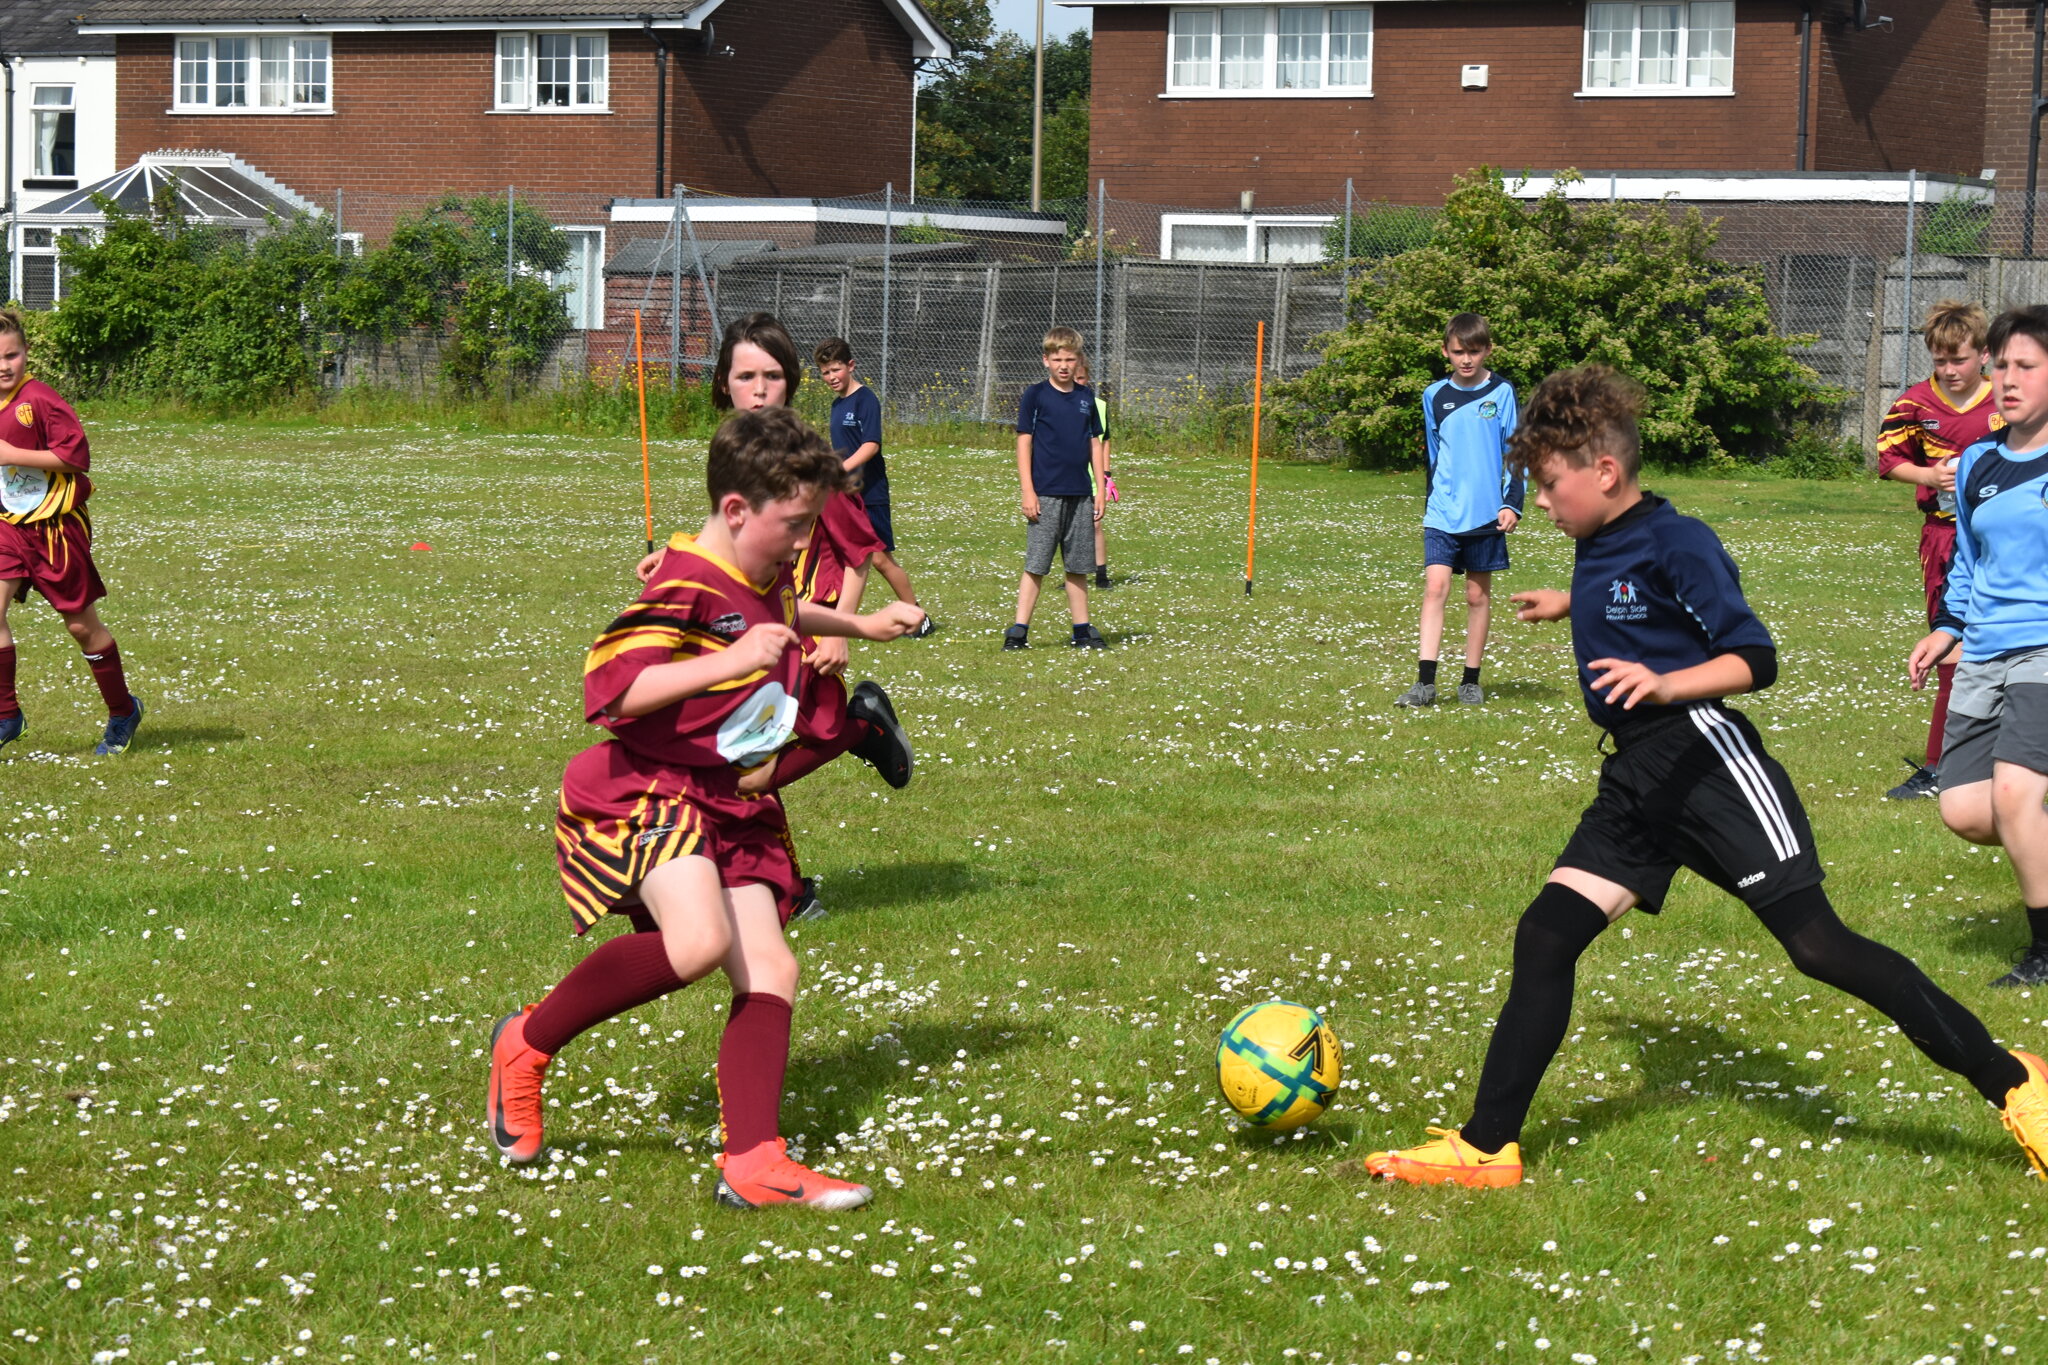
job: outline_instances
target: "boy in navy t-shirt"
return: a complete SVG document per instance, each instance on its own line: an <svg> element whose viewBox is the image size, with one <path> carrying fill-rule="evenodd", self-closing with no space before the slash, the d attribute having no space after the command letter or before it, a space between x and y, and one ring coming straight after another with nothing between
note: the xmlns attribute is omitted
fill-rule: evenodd
<svg viewBox="0 0 2048 1365"><path fill-rule="evenodd" d="M2048 1067L2032 1054L2001 1051L1983 1024L1902 955L1844 926L1821 888L1823 872L1797 792L1750 722L1720 699L1771 685L1778 671L1772 638L1742 596L1739 571L1711 530L1638 486L1640 388L1603 366L1552 374L1535 392L1513 449L1539 486L1538 506L1577 544L1571 590L1515 593L1521 620L1569 619L1587 711L1615 742L1599 773L1597 793L1515 932L1511 986L1494 1029L1467 1123L1417 1147L1367 1156L1370 1173L1411 1183L1503 1187L1522 1181L1519 1136L1539 1082L1569 1028L1576 961L1610 923L1637 905L1656 914L1677 869L1686 867L1742 900L1782 944L1801 973L1855 996L1884 1015L1933 1062L1966 1078L2000 1113L2039 1177L2048 1178Z"/></svg>
<svg viewBox="0 0 2048 1365"><path fill-rule="evenodd" d="M842 338L832 336L815 347L814 358L824 382L835 395L830 414L830 437L835 451L843 456L845 469L858 475L860 495L871 524L884 549L870 558L899 600L918 606L918 599L907 575L892 555L895 548L887 467L882 450L882 410L878 396L855 376L850 345ZM849 577L848 610L858 610L867 567L862 565L858 578ZM937 629L928 614L912 638L922 638Z"/></svg>
<svg viewBox="0 0 2048 1365"><path fill-rule="evenodd" d="M1094 530L1101 513L1093 494L1090 469L1101 478L1102 427L1092 388L1075 381L1084 350L1080 333L1060 325L1045 333L1041 351L1048 378L1027 388L1021 396L1016 426L1018 467L1027 532L1026 558L1018 594L1015 622L1004 632L1004 650L1027 648L1029 622L1056 550L1062 558L1065 588L1073 623L1072 647L1106 649L1106 641L1088 620L1088 576L1094 565Z"/></svg>
<svg viewBox="0 0 2048 1365"><path fill-rule="evenodd" d="M1518 419L1513 386L1485 366L1493 345L1487 320L1475 313L1459 313L1450 319L1442 348L1453 374L1428 386L1423 395L1427 465L1424 525L1425 591L1420 614L1418 680L1395 704L1406 707L1429 706L1436 702L1436 675L1452 574L1464 573L1468 611L1464 670L1457 694L1461 704L1481 704L1485 697L1478 681L1489 627L1492 573L1509 568L1506 535L1518 523L1523 503L1522 477L1505 462L1503 453Z"/></svg>

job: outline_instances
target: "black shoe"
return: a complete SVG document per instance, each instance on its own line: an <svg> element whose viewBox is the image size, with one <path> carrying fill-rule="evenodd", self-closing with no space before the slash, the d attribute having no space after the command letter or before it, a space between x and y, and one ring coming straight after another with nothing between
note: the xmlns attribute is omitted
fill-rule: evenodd
<svg viewBox="0 0 2048 1365"><path fill-rule="evenodd" d="M848 751L873 766L891 787L901 789L910 781L913 769L912 751L887 694L880 685L870 680L858 683L846 707L849 717L866 722L874 732Z"/></svg>
<svg viewBox="0 0 2048 1365"><path fill-rule="evenodd" d="M1939 795L1938 775L1934 768L1916 764L1912 773L1906 780L1886 793L1886 800L1906 800L1935 797Z"/></svg>
<svg viewBox="0 0 2048 1365"><path fill-rule="evenodd" d="M1077 632L1069 642L1072 648L1101 650L1107 648L1106 640L1092 624L1085 624L1076 628Z"/></svg>
<svg viewBox="0 0 2048 1365"><path fill-rule="evenodd" d="M1021 650L1028 647L1028 627L1022 624L1013 624L1004 632L1002 650Z"/></svg>
<svg viewBox="0 0 2048 1365"><path fill-rule="evenodd" d="M928 612L916 629L909 633L908 639L924 639L936 633L938 628Z"/></svg>
<svg viewBox="0 0 2048 1365"><path fill-rule="evenodd" d="M1106 590L1112 586L1108 566L1104 564L1096 567L1094 580L1096 588Z"/></svg>
<svg viewBox="0 0 2048 1365"><path fill-rule="evenodd" d="M2029 988L2048 985L2048 952L2029 947L2015 954L2012 970L2005 975L1988 983L1995 988Z"/></svg>
<svg viewBox="0 0 2048 1365"><path fill-rule="evenodd" d="M815 878L803 877L800 881L799 894L787 921L792 924L823 919L826 913L825 907L817 894Z"/></svg>

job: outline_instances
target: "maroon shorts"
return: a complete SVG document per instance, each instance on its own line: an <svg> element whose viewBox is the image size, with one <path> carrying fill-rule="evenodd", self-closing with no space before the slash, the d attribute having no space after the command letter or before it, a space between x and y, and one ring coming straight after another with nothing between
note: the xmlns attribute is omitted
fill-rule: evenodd
<svg viewBox="0 0 2048 1365"><path fill-rule="evenodd" d="M840 564L855 571L864 568L875 554L884 552L885 546L875 531L861 495L854 492L839 492L829 495L819 517L819 531L827 537Z"/></svg>
<svg viewBox="0 0 2048 1365"><path fill-rule="evenodd" d="M106 589L92 559L90 521L83 510L76 510L27 525L0 522L0 580L22 580L42 594L55 610L68 614L80 612L106 595Z"/></svg>
<svg viewBox="0 0 2048 1365"><path fill-rule="evenodd" d="M1928 619L1931 624L1939 614L1941 599L1954 551L1956 536L1955 522L1929 518L1924 522L1919 545L1919 556L1923 573Z"/></svg>
<svg viewBox="0 0 2048 1365"><path fill-rule="evenodd" d="M617 742L601 742L573 758L565 771L555 830L559 878L579 935L609 913L630 913L642 907L638 886L654 869L673 859L694 855L710 858L719 869L722 886L761 884L769 886L785 921L795 906L800 878L781 803L772 796L747 798L726 790L705 791L696 771L652 763Z"/></svg>

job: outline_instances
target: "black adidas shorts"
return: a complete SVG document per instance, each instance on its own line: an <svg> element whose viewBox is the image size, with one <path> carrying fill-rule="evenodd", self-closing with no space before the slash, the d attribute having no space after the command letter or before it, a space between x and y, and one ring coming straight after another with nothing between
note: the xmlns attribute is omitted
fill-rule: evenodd
<svg viewBox="0 0 2048 1365"><path fill-rule="evenodd" d="M1677 869L1686 867L1760 911L1791 893L1818 885L1825 875L1815 852L1807 816L1785 771L1767 754L1753 725L1739 712L1705 701L1672 716L1645 721L1616 738L1622 747L1603 761L1596 796L1555 864L1594 874L1635 891L1644 911L1658 912Z"/></svg>

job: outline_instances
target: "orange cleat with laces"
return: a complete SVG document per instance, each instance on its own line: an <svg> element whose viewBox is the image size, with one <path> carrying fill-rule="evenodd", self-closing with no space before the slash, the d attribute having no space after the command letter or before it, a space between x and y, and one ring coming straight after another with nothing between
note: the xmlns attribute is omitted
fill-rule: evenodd
<svg viewBox="0 0 2048 1365"><path fill-rule="evenodd" d="M1447 1129L1428 1128L1434 1140L1409 1149L1373 1153L1365 1159L1365 1168L1375 1176L1418 1184L1455 1184L1471 1188L1499 1188L1519 1184L1524 1176L1519 1144L1510 1141L1497 1153L1488 1154L1465 1142L1459 1134Z"/></svg>
<svg viewBox="0 0 2048 1365"><path fill-rule="evenodd" d="M502 1154L514 1165L528 1165L540 1159L544 1152L542 1094L545 1071L552 1058L525 1045L522 1026L534 1007L529 1006L500 1020L493 1030L487 1098L487 1114L493 1140Z"/></svg>
<svg viewBox="0 0 2048 1365"><path fill-rule="evenodd" d="M754 1209L773 1204L799 1204L834 1211L858 1208L874 1199L871 1188L817 1173L788 1158L784 1139L777 1138L736 1159L721 1152L715 1160L722 1173L714 1192L718 1202L734 1209Z"/></svg>
<svg viewBox="0 0 2048 1365"><path fill-rule="evenodd" d="M2048 1180L2048 1062L2033 1054L2013 1049L2012 1055L2022 1063L2029 1075L2026 1082L2011 1089L2001 1110L2002 1123L2020 1145L2030 1164L2034 1178Z"/></svg>

